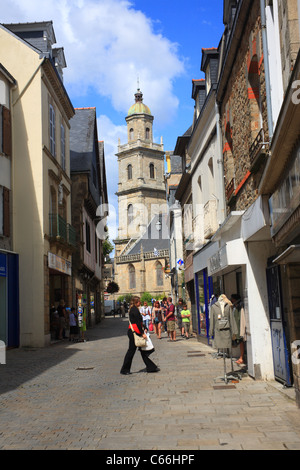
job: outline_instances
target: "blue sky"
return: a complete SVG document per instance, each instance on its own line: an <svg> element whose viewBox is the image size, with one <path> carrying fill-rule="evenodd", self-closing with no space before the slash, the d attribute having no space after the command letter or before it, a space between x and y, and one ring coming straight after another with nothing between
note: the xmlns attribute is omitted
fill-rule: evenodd
<svg viewBox="0 0 300 470"><path fill-rule="evenodd" d="M76 0L0 0L0 18L1 23L28 22L52 20L57 41L56 47L64 47L67 67L64 71L64 83L74 107L84 107L95 106L97 110L99 140L104 140L110 205L117 207L117 160L115 156L119 137L122 144L127 141L125 117L129 108L133 104L138 78L145 101L154 116L154 139L158 144L162 135L165 150L174 150L178 135L182 135L192 123L193 113L193 100L191 99L192 79L202 78L203 74L200 70L202 48L218 47L223 30L223 0Z"/></svg>

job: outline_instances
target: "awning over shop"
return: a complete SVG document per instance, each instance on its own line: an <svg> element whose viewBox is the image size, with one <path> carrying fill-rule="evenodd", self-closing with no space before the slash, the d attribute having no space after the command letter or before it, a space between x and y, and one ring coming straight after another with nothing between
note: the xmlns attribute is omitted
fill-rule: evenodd
<svg viewBox="0 0 300 470"><path fill-rule="evenodd" d="M299 263L300 261L300 245L291 245L280 255L275 259L274 258L273 263L282 265L292 263Z"/></svg>
<svg viewBox="0 0 300 470"><path fill-rule="evenodd" d="M242 236L245 241L260 241L271 240L270 223L270 215L268 201L269 200L268 196L259 196L257 199L248 209L242 216Z"/></svg>
<svg viewBox="0 0 300 470"><path fill-rule="evenodd" d="M208 276L217 275L221 275L230 272L247 263L247 254L244 242L242 238L240 238L228 242L215 253L208 261Z"/></svg>

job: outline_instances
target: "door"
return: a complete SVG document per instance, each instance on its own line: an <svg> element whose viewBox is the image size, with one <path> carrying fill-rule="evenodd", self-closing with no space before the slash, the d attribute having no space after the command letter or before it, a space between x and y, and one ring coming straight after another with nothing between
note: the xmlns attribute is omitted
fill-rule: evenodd
<svg viewBox="0 0 300 470"><path fill-rule="evenodd" d="M275 265L267 268L267 277L268 297L270 320L274 368L274 374L276 379L282 382L287 386L291 386L292 381L291 380L289 357L284 326L280 275L280 266Z"/></svg>

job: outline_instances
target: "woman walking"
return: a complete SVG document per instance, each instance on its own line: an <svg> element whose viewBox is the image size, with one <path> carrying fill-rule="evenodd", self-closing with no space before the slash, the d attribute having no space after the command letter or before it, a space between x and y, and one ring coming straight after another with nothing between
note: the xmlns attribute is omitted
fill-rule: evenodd
<svg viewBox="0 0 300 470"><path fill-rule="evenodd" d="M129 339L129 347L124 359L124 361L120 373L124 375L129 375L132 363L133 358L137 348L134 341L134 337L133 332L131 328L132 327L136 334L143 337L147 340L147 336L144 330L142 317L140 313L139 308L141 304L140 298L136 295L133 299L133 304L129 312L129 322L130 322L127 334ZM151 361L149 357L149 353L140 348L142 358L145 364L147 372L157 372L160 370L153 361Z"/></svg>

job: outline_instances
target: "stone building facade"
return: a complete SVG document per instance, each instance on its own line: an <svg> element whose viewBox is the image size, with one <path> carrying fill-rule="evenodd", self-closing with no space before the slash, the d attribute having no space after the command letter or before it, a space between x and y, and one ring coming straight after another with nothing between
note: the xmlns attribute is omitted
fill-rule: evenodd
<svg viewBox="0 0 300 470"><path fill-rule="evenodd" d="M168 277L169 253L169 238L163 214L167 214L166 193L164 178L164 150L163 143L158 144L153 142L153 117L149 108L143 102L143 93L138 89L135 95L135 102L130 108L126 118L128 133L128 143L123 145L119 143L117 156L119 169L118 198L119 224L118 237L115 241L115 279L120 289L117 295L134 294L140 295L144 292L149 292L156 296L170 293L170 281Z"/></svg>

